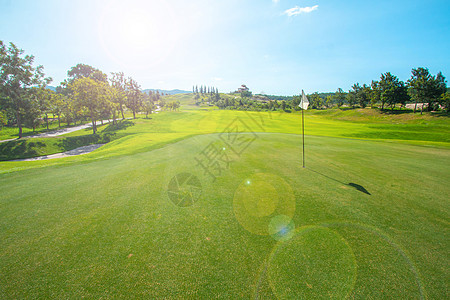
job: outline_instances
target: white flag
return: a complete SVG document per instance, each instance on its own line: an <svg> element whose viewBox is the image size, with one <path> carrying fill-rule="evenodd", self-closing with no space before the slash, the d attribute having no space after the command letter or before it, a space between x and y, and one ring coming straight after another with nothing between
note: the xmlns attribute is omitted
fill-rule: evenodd
<svg viewBox="0 0 450 300"><path fill-rule="evenodd" d="M304 110L307 110L309 103L309 102L303 90L302 91L302 98L300 103L299 106L300 107Z"/></svg>

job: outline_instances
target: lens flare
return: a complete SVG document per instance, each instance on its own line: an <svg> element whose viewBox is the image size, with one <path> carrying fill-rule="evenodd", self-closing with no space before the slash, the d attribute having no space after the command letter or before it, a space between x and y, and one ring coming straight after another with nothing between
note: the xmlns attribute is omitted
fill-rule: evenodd
<svg viewBox="0 0 450 300"><path fill-rule="evenodd" d="M295 198L291 187L280 177L273 174L257 173L242 182L237 189L234 196L233 205L235 215L237 220L244 228L252 233L260 235L269 235L280 236L281 227L286 227L284 236L287 236L288 232L293 225L291 221L295 211Z"/></svg>
<svg viewBox="0 0 450 300"><path fill-rule="evenodd" d="M296 229L292 238L287 241L280 241L273 249L269 256L261 267L258 274L253 295L253 299L263 299L276 297L280 299L291 298L302 299L329 298L359 298L370 299L387 298L387 290L390 298L403 298L405 289L413 294L415 299L427 299L427 293L421 275L414 262L405 250L391 237L377 228L367 225L342 221L302 227ZM279 234L284 232L283 227L279 227Z"/></svg>
<svg viewBox="0 0 450 300"><path fill-rule="evenodd" d="M327 228L318 226L306 226L298 229L292 239L277 244L269 258L267 270L267 276L273 292L278 299L316 299L326 297L334 299L344 299L353 289L356 281L357 267L355 257L351 248L345 239L337 233Z"/></svg>
<svg viewBox="0 0 450 300"><path fill-rule="evenodd" d="M285 215L279 215L272 218L268 226L268 231L271 236L276 240L280 241L284 241L288 240L293 237L295 230L295 225L292 219L289 217Z"/></svg>

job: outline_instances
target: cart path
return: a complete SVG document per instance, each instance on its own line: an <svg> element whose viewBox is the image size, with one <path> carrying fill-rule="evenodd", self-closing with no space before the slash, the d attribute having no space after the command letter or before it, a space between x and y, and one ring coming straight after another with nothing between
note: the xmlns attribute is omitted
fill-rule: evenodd
<svg viewBox="0 0 450 300"><path fill-rule="evenodd" d="M54 131L46 132L34 135L23 137L22 139L30 138L49 137L54 137L73 132L91 127L92 127L92 123L87 123L87 124L75 126L74 127L59 129ZM0 140L0 143L3 142L18 140L18 138L13 138L15 139ZM112 119L108 120L103 120L103 124L107 124L113 121L112 120ZM101 125L101 121L97 121L95 125ZM130 118L125 118L128 119L132 119Z"/></svg>
<svg viewBox="0 0 450 300"><path fill-rule="evenodd" d="M30 161L43 160L59 158L74 156L87 154L99 148L105 144L91 144L93 145L84 146L65 152L48 155L41 156L37 157L23 159L9 160L9 162L20 161Z"/></svg>

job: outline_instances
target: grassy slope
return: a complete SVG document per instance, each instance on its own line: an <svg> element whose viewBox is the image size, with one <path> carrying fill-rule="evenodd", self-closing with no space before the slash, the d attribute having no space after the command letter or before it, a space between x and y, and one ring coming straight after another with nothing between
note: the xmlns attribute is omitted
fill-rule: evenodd
<svg viewBox="0 0 450 300"><path fill-rule="evenodd" d="M251 234L240 226L233 213L233 199L238 186L256 173L274 174L284 179L292 189L296 199L295 226L342 222L376 227L408 251L399 251L391 242L357 227L351 229L344 226L333 228L346 238L356 258L358 278L353 289L355 298L409 296L418 297L420 290L410 262L401 255L408 253L416 264L427 294L433 298L445 298L447 289L448 249L448 172L449 152L430 148L331 138L308 137L308 169L302 169L299 160L299 136L280 134L259 134L257 139L243 155L235 161L227 171L214 182L202 172L193 159L209 142L217 140L217 135L193 137L154 151L73 165L26 171L2 175L1 187L0 233L2 244L0 253L1 283L0 296L5 297L43 297L158 296L249 297L258 282L259 271L277 243L270 237ZM181 208L173 205L167 197L166 186L173 175L185 171L195 173L200 179L204 190L200 199L193 207ZM282 289L276 276L261 281L262 286L272 283L276 290ZM364 194L346 185L351 182L364 186L372 195ZM291 274L299 280L299 290L306 274ZM258 291L270 297L270 290L259 286ZM313 288L324 288L326 281L318 281L323 284Z"/></svg>
<svg viewBox="0 0 450 300"><path fill-rule="evenodd" d="M253 120L260 117L257 113L194 110L186 112L156 114L151 120L137 119L136 125L124 129L125 136L86 156L40 162L0 163L2 171L24 170L0 175L0 274L0 297L81 297L120 296L213 297L246 298L257 293L267 297L284 295L286 278L296 278L291 293L319 295L335 282L349 283L354 298L417 297L425 293L431 298L447 298L448 258L448 193L450 151L444 148L326 137L307 136L307 170L299 165L300 139L299 135L261 133L241 157L236 157L228 170L214 182L196 166L194 157L212 141L217 141L217 135L191 135L220 132L237 116L256 132L299 133L299 114L262 114L264 124L261 129ZM282 178L292 188L296 204L294 222L300 233L287 243L278 243L270 237L251 234L240 225L233 212L233 200L240 185L256 173L271 174ZM305 232L300 226L324 224L345 239L353 253L357 274L355 283L350 279L331 280L334 270L328 269L325 275L313 271L321 270L318 257L301 256L294 249L324 243L333 257L346 252L334 244L320 230ZM376 131L371 126L393 126L390 120L357 121L361 117L348 115L322 116L323 112L307 112L307 134L337 137ZM169 181L176 173L188 171L197 175L203 187L201 199L190 208L179 208L169 201L166 190ZM417 125L425 131L432 131L443 124L443 131L436 141L448 136L448 122L431 119ZM426 135L419 134L414 142L423 145L448 145L448 143L424 140ZM372 194L367 196L347 184L360 184ZM300 263L295 272L279 264L286 262ZM305 265L312 266L310 270L300 269Z"/></svg>
<svg viewBox="0 0 450 300"><path fill-rule="evenodd" d="M116 125L102 125L98 126L97 134L94 135L91 128L84 129L56 137L52 138L28 138L0 143L0 161L6 161L16 159L27 158L64 152L83 146L94 144L103 144L122 137L125 136L121 131L127 127L127 126L134 125L131 121L125 120L126 121L121 121Z"/></svg>
<svg viewBox="0 0 450 300"><path fill-rule="evenodd" d="M152 115L150 119L141 118L134 121L135 125L126 128L118 132L118 137L125 136L86 156L52 160L48 161L22 162L12 162L0 163L0 173L29 168L72 162L122 155L126 155L146 151L194 134L203 134L223 131L232 121L238 118L244 122L249 130L257 132L264 131L278 133L301 133L301 115L275 112L271 113L213 110L207 110L195 108L178 112L166 112ZM360 111L332 111L308 111L305 116L306 128L306 134L310 135L359 138L376 140L384 138L393 141L420 145L449 147L450 121L446 118L438 118L425 115L417 115L410 121L407 116L396 117L404 119L390 119L383 115L376 115L370 120L366 119L371 110L366 110L363 115ZM78 136L91 133L85 130L59 137ZM38 151L41 155L61 152L61 147L52 152ZM393 126L404 126L403 131ZM55 142L48 139L45 144Z"/></svg>
<svg viewBox="0 0 450 300"><path fill-rule="evenodd" d="M264 124L266 130L273 132L300 133L300 113L292 114L275 112L271 113L264 113L214 110L201 109L187 105L185 111L169 115L165 113L152 115L152 121L145 119L138 121L135 127L126 131L121 130L112 130L106 126L99 126L99 133L106 128L115 136L104 140L91 136L91 129L80 130L54 139L32 139L12 141L6 144L0 144L0 159L5 160L30 157L51 154L66 151L85 144L114 140L125 135L148 133L181 133L198 134L218 132L224 129L234 118L239 117L248 125L249 130L258 131L263 130L254 121ZM381 114L377 111L367 109L345 111L337 110L315 111L308 111L306 115L307 126L306 131L309 135L332 136L371 139L404 140L410 143L447 146L450 142L450 123L448 118L436 117L429 115L414 115L410 114L396 115ZM192 96L180 95L165 97L169 99L179 99L186 104ZM80 138L65 141L64 139L75 136ZM81 138L82 134L87 137Z"/></svg>

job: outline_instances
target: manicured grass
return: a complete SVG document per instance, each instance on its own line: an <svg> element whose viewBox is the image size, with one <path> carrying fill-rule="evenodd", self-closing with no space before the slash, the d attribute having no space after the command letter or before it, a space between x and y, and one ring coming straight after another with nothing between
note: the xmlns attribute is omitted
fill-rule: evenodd
<svg viewBox="0 0 450 300"><path fill-rule="evenodd" d="M258 112L248 112L210 109L206 110L197 108L176 112L164 112L157 114L152 114L149 119L142 117L135 120L129 120L135 125L121 128L116 140L88 155L44 161L24 162L0 162L0 173L15 171L32 168L76 162L138 153L161 147L168 143L173 143L181 138L199 134L222 132L237 118L245 124L244 129L249 131L260 132L288 133L301 134L301 117L300 113ZM363 110L350 110L306 111L305 116L306 127L305 131L307 135L339 137L347 137L404 143L432 147L442 147L449 148L450 144L445 142L450 134L450 122L448 118L434 117L427 115L420 116L416 114L414 118L402 116L402 124L397 124L400 120L388 119L378 112L367 109ZM40 145L36 144L30 151L35 151L40 155L44 155L61 152L61 148L50 150L46 147L34 148ZM60 138L91 135L91 129L87 129L60 136ZM43 143L47 145L56 143L47 138ZM99 126L99 133L108 126ZM17 154L14 158L31 156ZM89 136L78 140L90 140ZM398 130L403 125L403 130ZM3 154L10 157L11 154Z"/></svg>
<svg viewBox="0 0 450 300"><path fill-rule="evenodd" d="M286 294L282 280L288 276L295 290L291 293L320 295L327 298L321 291L350 291L350 296L357 298L419 298L422 292L432 298L445 298L447 290L448 250L448 182L450 177L447 169L450 153L439 149L364 141L319 137L308 137L307 169L302 169L300 162L300 136L287 134L260 134L240 157L234 155L231 165L214 181L198 166L194 158L210 143L219 140L216 134L189 138L153 151L77 164L18 172L1 175L0 246L1 298L34 297L204 297L250 298L257 293L264 297ZM233 205L238 187L261 172L286 183L295 197L294 223L299 233L285 242L278 242L270 236L254 234L244 228L235 217ZM203 190L200 198L192 207L177 207L169 200L166 189L171 177L182 172L194 173L200 180ZM322 273L323 255L311 250L316 249L342 257L341 265L356 271L355 277ZM365 188L369 195L351 187L347 183L355 183ZM323 226L305 233L303 227L311 225ZM326 270L334 271L331 257ZM291 264L298 264L301 268L291 268ZM302 263L306 258L309 268Z"/></svg>
<svg viewBox="0 0 450 300"><path fill-rule="evenodd" d="M0 162L0 298L232 298L348 298L366 299L419 298L448 299L449 240L448 235L450 160L448 120L429 116L424 120L389 120L380 115L369 116L360 112L336 112L306 111L306 169L301 166L300 114L266 113L194 109L177 112L165 112L130 121L133 125L116 128L117 138L90 154L77 157L34 162ZM181 173L190 173L197 177L201 185L201 193L192 206L180 207L173 203L168 192L173 177ZM216 176L215 180L197 163L212 147L219 149L220 161L207 170ZM252 133L224 134L226 128L236 126ZM89 135L79 132L63 138L84 139ZM99 135L108 133L106 125Z"/></svg>

